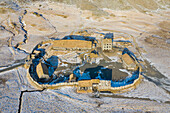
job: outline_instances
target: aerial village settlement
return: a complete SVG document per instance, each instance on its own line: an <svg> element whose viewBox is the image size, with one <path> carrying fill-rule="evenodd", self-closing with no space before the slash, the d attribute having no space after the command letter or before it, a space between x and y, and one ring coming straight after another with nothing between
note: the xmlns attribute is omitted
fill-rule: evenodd
<svg viewBox="0 0 170 113"><path fill-rule="evenodd" d="M30 55L27 59L26 67L29 68L27 76L31 84L38 88L42 89L47 88L52 89L56 89L65 86L70 86L77 87L77 93L107 92L117 93L124 92L137 87L140 82L142 78L141 72L142 68L138 59L133 52L131 52L127 47L133 47L130 36L129 38L121 36L115 38L113 33L90 33L86 30L80 31L71 35L66 36L61 39L54 39L56 40L51 39L40 43L35 47ZM108 57L117 57L117 62L113 61ZM124 70L129 71L129 73L125 73ZM110 65L114 63L114 66ZM123 68L122 70L118 68Z"/></svg>

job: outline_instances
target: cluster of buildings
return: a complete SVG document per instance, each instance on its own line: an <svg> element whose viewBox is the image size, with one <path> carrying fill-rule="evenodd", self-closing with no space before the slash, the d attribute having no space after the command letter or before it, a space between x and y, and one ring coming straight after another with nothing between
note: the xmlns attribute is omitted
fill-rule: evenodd
<svg viewBox="0 0 170 113"><path fill-rule="evenodd" d="M96 49L99 45L98 46L98 41L94 39L90 40L87 39L87 37L84 39L83 40L81 35L81 40L75 39L70 39L52 40L47 42L50 43L51 43L50 48L51 49L55 50L74 51L90 51L90 56L96 57L98 56L91 51ZM111 89L111 81L95 79L90 79L92 80L83 80L77 81L77 92L80 93L89 93L99 91L107 91ZM114 36L113 33L106 33L103 38L101 43L101 47L103 51L108 52L106 51L111 51L115 48L124 48L130 46L132 46L132 44L130 41L126 40L114 40ZM135 58L127 53L123 53L125 54L122 54L121 58L124 69L125 68L128 70L132 70L134 71L138 69L139 68L138 63ZM36 70L35 70L38 76L38 78L43 79L45 78L47 80L44 82L50 82L48 81L52 80L52 73L50 77L49 74L49 66L48 66L44 63L40 62L36 67ZM76 82L76 78L72 73L69 78L69 82ZM33 54L41 54L41 51L34 51ZM35 56L31 58L35 58ZM43 43L45 43L44 41Z"/></svg>
<svg viewBox="0 0 170 113"><path fill-rule="evenodd" d="M111 87L111 81L103 80L96 79L92 79L90 80L86 80L78 81L77 92L80 93L90 93L100 91L98 92L104 91L108 91Z"/></svg>
<svg viewBox="0 0 170 113"><path fill-rule="evenodd" d="M124 48L129 46L133 46L132 45L131 41L127 40L115 40L114 37L113 33L106 33L106 34L102 40L102 50L105 51L110 51L114 49L112 48Z"/></svg>

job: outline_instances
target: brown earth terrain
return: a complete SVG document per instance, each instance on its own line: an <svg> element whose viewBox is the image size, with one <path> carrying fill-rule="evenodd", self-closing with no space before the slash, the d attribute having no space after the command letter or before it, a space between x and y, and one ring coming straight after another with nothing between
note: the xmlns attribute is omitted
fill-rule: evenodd
<svg viewBox="0 0 170 113"><path fill-rule="evenodd" d="M0 2L0 112L61 112L170 112L170 97L169 93L170 89L170 14L170 1L168 0L119 0L51 0L47 1L45 0L41 1L37 0L5 0ZM28 71L23 67L24 61L32 51L35 46L40 42L54 38L62 39L65 35L69 35L81 30L85 30L104 33L113 32L117 38L120 34L133 42L133 47L129 48L132 51L139 57L141 63L144 71L144 79L136 89L126 93L108 96L112 94L105 94L99 98L92 98L94 94L76 94L74 88L62 88L58 90L38 90L29 83L26 76ZM116 58L112 58L110 53L105 53L108 57L108 58L116 60ZM126 98L119 97L121 96L126 97Z"/></svg>

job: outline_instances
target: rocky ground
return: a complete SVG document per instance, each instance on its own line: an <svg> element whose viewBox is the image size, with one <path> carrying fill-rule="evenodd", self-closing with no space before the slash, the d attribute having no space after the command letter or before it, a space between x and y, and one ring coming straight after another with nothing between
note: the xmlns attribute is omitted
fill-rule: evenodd
<svg viewBox="0 0 170 113"><path fill-rule="evenodd" d="M106 0L105 2L98 0L98 2L94 1L81 1L81 0L69 2L66 0L63 2L58 1L44 2L39 1L22 3L24 2L6 0L4 1L0 1L0 112L80 112L170 112L170 86L170 40L170 21L169 2L165 0L148 0L141 3L135 0L127 0L127 3L119 1L117 2ZM22 67L24 59L31 53L33 48L40 42L52 38L62 38L66 35L71 34L77 31L84 29L95 32L108 32L121 33L125 35L133 37L134 47L136 47L134 52L140 55L142 60L146 60L144 67L145 74L144 79L137 89L133 90L133 91L117 95L105 94L99 98L93 98L93 94L76 94L74 88L64 88L57 90L47 90L39 91L30 85L26 77L27 69ZM118 96L124 96L125 98Z"/></svg>

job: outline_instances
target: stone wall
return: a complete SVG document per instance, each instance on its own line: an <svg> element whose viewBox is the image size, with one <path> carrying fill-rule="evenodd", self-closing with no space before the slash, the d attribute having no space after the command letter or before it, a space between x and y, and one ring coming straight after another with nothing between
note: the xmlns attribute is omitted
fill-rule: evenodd
<svg viewBox="0 0 170 113"><path fill-rule="evenodd" d="M33 80L28 71L27 76L28 80L30 83L32 85L38 89L56 89L66 86L78 87L78 82L64 83L59 83L51 85L47 84L40 84ZM110 85L108 86L104 86L106 87L101 89L100 87L99 91L109 91L113 93L121 93L129 91L136 88L138 86L142 79L143 78L141 74L140 73L139 78L136 79L132 84L124 86L118 87L111 87Z"/></svg>

